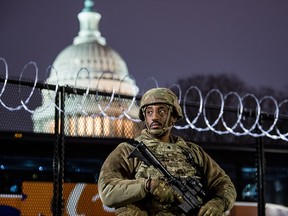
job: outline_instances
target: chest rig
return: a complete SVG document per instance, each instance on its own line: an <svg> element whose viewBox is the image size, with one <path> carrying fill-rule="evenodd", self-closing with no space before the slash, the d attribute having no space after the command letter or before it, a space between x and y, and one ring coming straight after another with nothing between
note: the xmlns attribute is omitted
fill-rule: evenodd
<svg viewBox="0 0 288 216"><path fill-rule="evenodd" d="M198 165L196 164L192 155L188 150L174 143L166 143L160 142L160 143L149 145L149 149L162 164L173 176L179 178L184 179L188 177L199 176ZM140 178L163 179L163 174L158 171L157 169L152 166L148 166L142 162L136 172L135 178Z"/></svg>

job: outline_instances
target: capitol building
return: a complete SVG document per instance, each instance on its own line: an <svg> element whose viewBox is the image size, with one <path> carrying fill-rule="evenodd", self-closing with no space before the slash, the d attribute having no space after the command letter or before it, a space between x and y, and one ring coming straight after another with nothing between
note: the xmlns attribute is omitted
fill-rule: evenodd
<svg viewBox="0 0 288 216"><path fill-rule="evenodd" d="M138 108L135 98L139 90L134 80L130 76L126 63L117 51L109 46L99 30L99 22L102 16L93 9L95 3L90 0L85 0L83 9L78 15L80 25L80 29L78 35L74 39L72 44L62 50L55 59L50 70L50 74L46 82L55 85L55 89L58 91L60 87L66 86L76 90L71 93L65 93L64 107L64 111L60 108L61 103L55 105L56 91L48 89L42 90L43 101L41 106L37 108L32 117L34 125L34 132L54 133L56 128L55 121L55 111L59 113L65 112L65 135L70 136L109 138L133 138L140 130L138 115ZM81 89L85 90L85 94L78 94L76 89ZM124 98L118 95L124 95Z"/></svg>

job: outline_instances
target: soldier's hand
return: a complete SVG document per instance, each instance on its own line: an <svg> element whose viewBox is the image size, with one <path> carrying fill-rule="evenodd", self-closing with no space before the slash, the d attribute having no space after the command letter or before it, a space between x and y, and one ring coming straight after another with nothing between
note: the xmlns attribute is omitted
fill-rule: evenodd
<svg viewBox="0 0 288 216"><path fill-rule="evenodd" d="M162 203L172 203L174 200L174 191L165 181L159 180L149 179L147 186L148 191L153 195L155 199Z"/></svg>
<svg viewBox="0 0 288 216"><path fill-rule="evenodd" d="M198 216L223 216L224 214L224 206L223 201L219 199L214 199L216 200L211 200L207 202L204 206L201 207L199 211Z"/></svg>

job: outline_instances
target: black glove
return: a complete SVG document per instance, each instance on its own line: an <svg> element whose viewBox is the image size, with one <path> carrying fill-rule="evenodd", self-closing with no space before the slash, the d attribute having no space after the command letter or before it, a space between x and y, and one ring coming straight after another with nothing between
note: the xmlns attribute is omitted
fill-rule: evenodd
<svg viewBox="0 0 288 216"><path fill-rule="evenodd" d="M223 216L224 214L224 203L220 198L216 198L207 202L205 205L201 207L199 211L198 216Z"/></svg>

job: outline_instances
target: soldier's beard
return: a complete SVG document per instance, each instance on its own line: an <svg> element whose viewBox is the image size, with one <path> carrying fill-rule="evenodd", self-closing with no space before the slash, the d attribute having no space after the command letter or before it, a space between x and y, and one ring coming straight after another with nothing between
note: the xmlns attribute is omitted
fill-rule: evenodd
<svg viewBox="0 0 288 216"><path fill-rule="evenodd" d="M160 128L155 128L157 129L151 128L151 124L150 127L147 125L147 129L150 134L158 138L161 138L159 137L163 136L171 130L173 126L170 121L170 116L168 119L167 117L166 123L165 121L164 127ZM167 125L171 124L170 126Z"/></svg>
<svg viewBox="0 0 288 216"><path fill-rule="evenodd" d="M158 138L165 134L171 129L172 129L173 125L172 125L168 127L164 127L159 129L151 129L149 128L147 129L149 133L156 137L158 137Z"/></svg>

